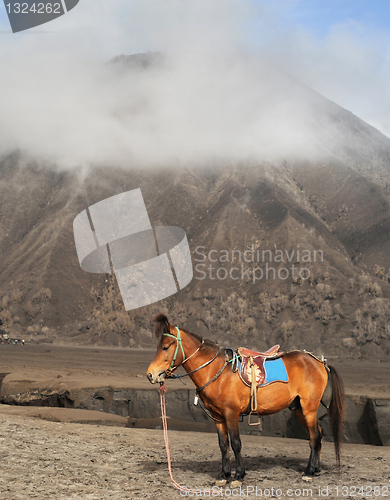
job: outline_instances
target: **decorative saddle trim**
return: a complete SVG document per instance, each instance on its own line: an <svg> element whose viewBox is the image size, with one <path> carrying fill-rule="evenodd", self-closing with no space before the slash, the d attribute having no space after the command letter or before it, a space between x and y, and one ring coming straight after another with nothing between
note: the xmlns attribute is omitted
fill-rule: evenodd
<svg viewBox="0 0 390 500"><path fill-rule="evenodd" d="M279 351L280 345L276 345L264 353L254 351L241 347L236 350L239 358L239 375L241 379L247 386L252 387L254 385L258 387L271 381L266 378L267 372L265 366L266 360L273 360L281 357L283 353ZM254 384L252 383L255 376ZM284 363L282 361L283 366L284 368Z"/></svg>
<svg viewBox="0 0 390 500"><path fill-rule="evenodd" d="M265 378L265 372L264 365L265 357L261 356L257 356L256 358L249 357L245 357L241 358L241 365L239 370L239 374L241 379L247 386L251 387L253 380L253 373L255 376L255 384L257 388L264 382Z"/></svg>

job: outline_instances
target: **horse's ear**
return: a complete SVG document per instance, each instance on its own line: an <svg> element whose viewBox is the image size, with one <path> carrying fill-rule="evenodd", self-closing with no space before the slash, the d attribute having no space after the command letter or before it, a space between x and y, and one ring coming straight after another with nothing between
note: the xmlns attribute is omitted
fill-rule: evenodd
<svg viewBox="0 0 390 500"><path fill-rule="evenodd" d="M165 329L169 332L170 330L170 325L167 318L163 313L160 313L154 318L155 326L154 332L157 339L160 339Z"/></svg>

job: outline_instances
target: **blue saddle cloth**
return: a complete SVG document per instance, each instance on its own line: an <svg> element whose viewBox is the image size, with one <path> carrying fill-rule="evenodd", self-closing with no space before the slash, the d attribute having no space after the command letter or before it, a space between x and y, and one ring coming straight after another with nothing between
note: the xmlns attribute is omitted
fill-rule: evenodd
<svg viewBox="0 0 390 500"><path fill-rule="evenodd" d="M269 384L269 383L279 381L284 382L288 382L288 377L286 369L282 358L277 359L273 359L265 360L264 366L266 374L264 382L260 385L263 386Z"/></svg>

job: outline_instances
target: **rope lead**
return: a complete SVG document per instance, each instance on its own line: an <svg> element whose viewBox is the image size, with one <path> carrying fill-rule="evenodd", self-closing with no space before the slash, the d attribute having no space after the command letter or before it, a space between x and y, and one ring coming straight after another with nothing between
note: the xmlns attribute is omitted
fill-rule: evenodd
<svg viewBox="0 0 390 500"><path fill-rule="evenodd" d="M168 468L171 480L173 484L178 490L187 492L188 493L193 491L181 485L174 480L172 472L170 452L169 448L168 431L166 410L165 399L166 388L163 380L160 384L160 397L162 418L164 435L164 439L167 455Z"/></svg>

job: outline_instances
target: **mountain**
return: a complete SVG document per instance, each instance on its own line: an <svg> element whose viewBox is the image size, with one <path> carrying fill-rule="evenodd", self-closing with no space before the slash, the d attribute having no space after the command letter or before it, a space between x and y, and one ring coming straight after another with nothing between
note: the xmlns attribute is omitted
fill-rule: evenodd
<svg viewBox="0 0 390 500"><path fill-rule="evenodd" d="M327 356L377 356L387 360L390 352L390 267L388 251L390 236L390 139L352 114L302 85L288 83L286 92L293 94L297 108L303 96L311 108L310 141L314 154L269 156L261 160L205 162L196 165L147 169L138 167L120 168L111 165L68 171L46 165L19 152L3 153L0 164L0 321L12 336L36 341L129 346L154 346L151 317L160 310L165 311L172 323L185 326L224 345L266 348L278 342L285 349L305 349ZM133 311L125 311L113 276L88 274L80 269L75 249L72 223L76 215L88 206L110 196L137 188L141 189L152 225L168 225L182 227L187 233L194 265L194 279L185 289L162 302ZM130 71L149 71L143 58L131 56ZM126 67L126 55L118 59L122 73ZM163 65L162 57L153 54L153 59Z"/></svg>

